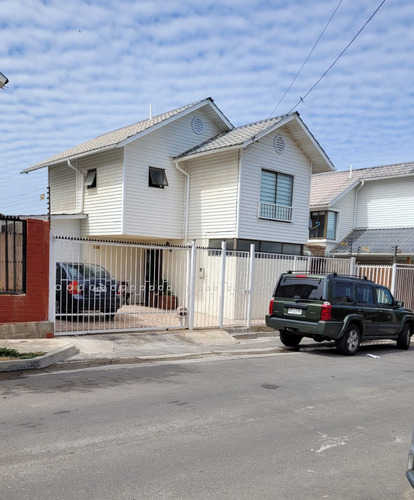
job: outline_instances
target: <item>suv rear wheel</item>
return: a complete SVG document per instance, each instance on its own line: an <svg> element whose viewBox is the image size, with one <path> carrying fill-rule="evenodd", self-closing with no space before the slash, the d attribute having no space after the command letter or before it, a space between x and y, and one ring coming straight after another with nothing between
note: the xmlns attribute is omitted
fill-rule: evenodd
<svg viewBox="0 0 414 500"><path fill-rule="evenodd" d="M410 345L412 332L412 328L410 324L407 323L399 335L397 341L397 348L405 350L409 349Z"/></svg>
<svg viewBox="0 0 414 500"><path fill-rule="evenodd" d="M280 331L279 334L280 340L285 346L292 347L297 347L302 339L303 337L299 335L295 335L290 333L286 331Z"/></svg>
<svg viewBox="0 0 414 500"><path fill-rule="evenodd" d="M336 347L339 353L346 355L354 355L358 351L360 344L360 330L358 326L354 324L348 326L344 334L340 339L336 340Z"/></svg>

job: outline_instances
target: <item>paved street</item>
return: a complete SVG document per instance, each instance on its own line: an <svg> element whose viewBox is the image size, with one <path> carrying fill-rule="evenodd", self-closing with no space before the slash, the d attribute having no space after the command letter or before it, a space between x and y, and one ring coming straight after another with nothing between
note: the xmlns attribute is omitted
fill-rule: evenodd
<svg viewBox="0 0 414 500"><path fill-rule="evenodd" d="M369 500L412 499L414 495L405 476L408 449L414 423L413 400L414 351L400 351L390 345L366 346L354 357L342 357L333 350L320 349L255 357L211 358L182 362L113 366L56 372L52 366L42 372L0 373L1 397L0 429L1 435L1 496L2 500L49 499L196 499Z"/></svg>

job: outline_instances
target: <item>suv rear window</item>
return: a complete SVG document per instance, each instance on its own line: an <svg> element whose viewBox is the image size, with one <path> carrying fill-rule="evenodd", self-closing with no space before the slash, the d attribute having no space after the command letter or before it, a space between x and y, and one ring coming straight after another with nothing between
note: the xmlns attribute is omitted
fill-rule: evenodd
<svg viewBox="0 0 414 500"><path fill-rule="evenodd" d="M294 299L299 299L322 300L324 288L324 280L320 279L301 278L293 277L284 277L280 282L275 292L275 297L278 297Z"/></svg>

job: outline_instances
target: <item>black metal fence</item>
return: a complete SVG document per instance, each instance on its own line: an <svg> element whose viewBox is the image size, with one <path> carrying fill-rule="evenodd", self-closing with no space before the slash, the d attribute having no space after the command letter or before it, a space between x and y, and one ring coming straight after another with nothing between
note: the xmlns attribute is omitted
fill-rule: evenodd
<svg viewBox="0 0 414 500"><path fill-rule="evenodd" d="M25 293L26 289L26 237L27 225L25 220L21 220L20 218L0 215L0 293Z"/></svg>

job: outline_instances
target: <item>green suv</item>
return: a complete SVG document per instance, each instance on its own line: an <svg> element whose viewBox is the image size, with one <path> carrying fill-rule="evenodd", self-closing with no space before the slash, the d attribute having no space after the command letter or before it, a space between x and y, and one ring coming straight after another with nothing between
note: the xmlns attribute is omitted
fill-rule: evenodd
<svg viewBox="0 0 414 500"><path fill-rule="evenodd" d="M266 325L279 331L281 342L286 346L297 347L304 336L319 341L334 340L338 351L342 354L351 355L356 353L362 341L384 339L396 340L398 349L408 349L414 329L414 316L411 310L406 309L401 301L395 301L389 289L365 278L335 274L337 273L317 274L290 271L281 275L275 289L269 307L269 313L266 317Z"/></svg>

